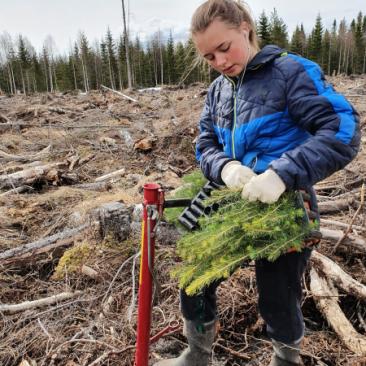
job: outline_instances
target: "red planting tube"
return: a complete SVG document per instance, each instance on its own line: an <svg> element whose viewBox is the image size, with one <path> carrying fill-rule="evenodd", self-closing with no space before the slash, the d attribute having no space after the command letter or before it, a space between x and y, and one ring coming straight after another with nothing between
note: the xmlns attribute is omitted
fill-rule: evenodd
<svg viewBox="0 0 366 366"><path fill-rule="evenodd" d="M151 317L152 289L152 275L150 271L153 271L154 255L155 240L153 231L156 224L156 215L161 209L162 200L160 185L152 183L144 185L143 221L141 247L140 275L139 280L138 309L137 337L135 359L135 366L148 366L149 350L150 337ZM151 217L148 211L150 209L155 209L155 214ZM148 246L150 240L150 250ZM148 221L149 215L151 220ZM148 231L150 228L150 234Z"/></svg>

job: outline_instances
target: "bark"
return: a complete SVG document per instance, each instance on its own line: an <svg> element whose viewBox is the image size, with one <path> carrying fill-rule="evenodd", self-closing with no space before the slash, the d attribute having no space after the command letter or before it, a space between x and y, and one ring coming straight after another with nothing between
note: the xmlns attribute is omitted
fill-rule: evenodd
<svg viewBox="0 0 366 366"><path fill-rule="evenodd" d="M351 276L344 271L340 266L327 257L314 250L311 257L312 264L316 267L317 271L321 271L325 276L340 288L344 291L366 302L366 286L361 283L357 281Z"/></svg>
<svg viewBox="0 0 366 366"><path fill-rule="evenodd" d="M4 159L6 161L18 161L27 162L32 161L39 160L45 157L49 154L51 148L51 144L44 149L37 153L28 155L17 155L9 154L5 152L0 150L0 158Z"/></svg>
<svg viewBox="0 0 366 366"><path fill-rule="evenodd" d="M123 97L124 98L134 102L138 103L138 100L137 100L126 95L120 92L107 87L103 85L101 85L102 88L106 90L110 91L118 95Z"/></svg>
<svg viewBox="0 0 366 366"><path fill-rule="evenodd" d="M88 224L84 224L74 229L67 229L60 233L55 234L51 236L38 240L37 241L13 248L0 253L0 264L2 265L18 261L25 259L29 259L31 257L48 251L61 246L67 246L72 244L76 236L85 230L89 226Z"/></svg>
<svg viewBox="0 0 366 366"><path fill-rule="evenodd" d="M337 302L338 295L335 289L331 289L325 278L320 277L315 268L311 268L310 275L311 280L310 285L311 291L314 297L317 307L340 338L348 348L358 356L366 356L366 337L358 333L346 317Z"/></svg>
<svg viewBox="0 0 366 366"><path fill-rule="evenodd" d="M122 242L128 238L132 230L132 223L133 207L127 206L119 202L112 202L103 205L93 211L86 217L79 219L75 223L75 228L71 229L67 229L61 232L34 242L13 248L0 253L0 265L19 264L30 261L43 253L47 253L57 248L64 249L74 244L75 240L85 236L85 230L91 227L91 221L94 227L100 228L100 236L103 238L107 236L118 242Z"/></svg>
<svg viewBox="0 0 366 366"><path fill-rule="evenodd" d="M33 189L32 187L28 186L22 186L15 188L5 192L1 194L0 193L0 198L8 196L12 194L18 194L22 193L27 192Z"/></svg>
<svg viewBox="0 0 366 366"><path fill-rule="evenodd" d="M31 301L26 301L22 303L16 304L6 304L0 305L0 313L12 314L23 311L51 305L58 303L62 301L74 298L82 294L82 291L77 291L73 292L66 292L58 294L45 298L37 300Z"/></svg>
<svg viewBox="0 0 366 366"><path fill-rule="evenodd" d="M349 197L345 199L333 200L332 200L320 202L318 204L320 214L325 214L343 211L349 208L353 204L355 200L354 197Z"/></svg>
<svg viewBox="0 0 366 366"><path fill-rule="evenodd" d="M95 179L95 182L101 182L110 180L114 178L119 178L124 175L125 175L125 170L123 167L122 169L115 171L99 177Z"/></svg>
<svg viewBox="0 0 366 366"><path fill-rule="evenodd" d="M54 163L52 164L44 165L26 169L21 171L10 174L6 174L0 175L0 188L15 188L21 186L27 185L31 185L37 182L42 181L46 181L54 183L58 181L60 174L59 167L65 167L65 163Z"/></svg>
<svg viewBox="0 0 366 366"><path fill-rule="evenodd" d="M361 252L366 253L366 242L363 238L353 235L349 234L342 242L342 246L346 245L358 250ZM320 230L322 234L322 238L323 240L327 240L335 242L338 242L344 235L343 231L339 230L335 230L323 228L320 229Z"/></svg>
<svg viewBox="0 0 366 366"><path fill-rule="evenodd" d="M322 225L333 226L341 228L348 229L349 226L350 225L339 221L326 219L321 218L321 223ZM352 229L354 229L358 231L366 231L366 227L362 227L357 225L352 225Z"/></svg>
<svg viewBox="0 0 366 366"><path fill-rule="evenodd" d="M112 186L110 182L109 182L101 181L103 182L88 183L82 184L78 184L72 187L88 190L95 191L99 191L101 192L106 191L112 188Z"/></svg>

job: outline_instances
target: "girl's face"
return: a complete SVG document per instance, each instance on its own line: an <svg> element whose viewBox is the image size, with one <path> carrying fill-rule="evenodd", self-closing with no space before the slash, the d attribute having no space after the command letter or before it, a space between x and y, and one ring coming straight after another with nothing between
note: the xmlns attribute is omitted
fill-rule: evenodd
<svg viewBox="0 0 366 366"><path fill-rule="evenodd" d="M215 70L221 73L232 77L240 74L254 55L254 50L251 46L248 38L249 32L249 28L247 23L243 22L240 27L236 28L231 27L226 23L216 18L203 32L193 34L193 40L198 51Z"/></svg>

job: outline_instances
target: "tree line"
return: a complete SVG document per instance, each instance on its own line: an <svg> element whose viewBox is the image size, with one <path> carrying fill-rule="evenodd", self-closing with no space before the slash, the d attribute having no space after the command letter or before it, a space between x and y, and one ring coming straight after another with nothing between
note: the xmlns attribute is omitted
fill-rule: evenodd
<svg viewBox="0 0 366 366"><path fill-rule="evenodd" d="M51 36L47 37L43 44L42 51L38 53L26 37L19 35L15 40L6 32L0 33L0 92L7 94L80 90L87 91L97 89L104 85L116 90L128 87L130 78L130 86L141 88L165 84L171 84L201 82L211 82L217 75L205 63L198 63L191 38L185 42L175 42L171 31L166 40L161 31L155 33L144 45L138 37L131 41L125 33L115 39L109 28L102 40L91 44L84 32L80 32L75 42L66 55L60 55L55 52L55 44ZM270 44L275 44L306 57L317 62L327 75L348 74L366 74L366 16L359 12L356 18L348 24L345 19L338 22L334 19L331 29L324 28L322 18L318 14L313 29L307 35L302 24L298 25L290 38L286 24L275 9L268 16L264 10L257 20L257 30L261 47ZM130 77L128 77L127 60L130 65Z"/></svg>

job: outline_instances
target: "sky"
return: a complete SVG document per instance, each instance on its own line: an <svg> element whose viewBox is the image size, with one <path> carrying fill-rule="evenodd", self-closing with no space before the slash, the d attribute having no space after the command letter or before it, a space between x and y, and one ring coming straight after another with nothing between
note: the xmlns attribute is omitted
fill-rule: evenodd
<svg viewBox="0 0 366 366"><path fill-rule="evenodd" d="M122 33L122 11L121 0L0 0L0 34L6 31L14 38L19 34L26 36L38 52L41 50L43 43L47 36L51 35L56 45L56 52L62 54L69 51L70 46L77 38L80 31L84 31L91 44L103 37L109 27L115 38ZM198 0L124 0L129 14L129 21L132 38L137 34L143 42L159 29L167 35L171 28L175 40L183 40L187 38L190 19L193 12L203 1ZM304 23L306 33L310 32L314 24L317 14L321 15L324 25L330 28L333 19L340 20L344 18L349 22L356 17L360 10L366 16L366 0L252 0L247 0L255 19L264 10L268 16L275 7L287 26L291 34L297 24Z"/></svg>

